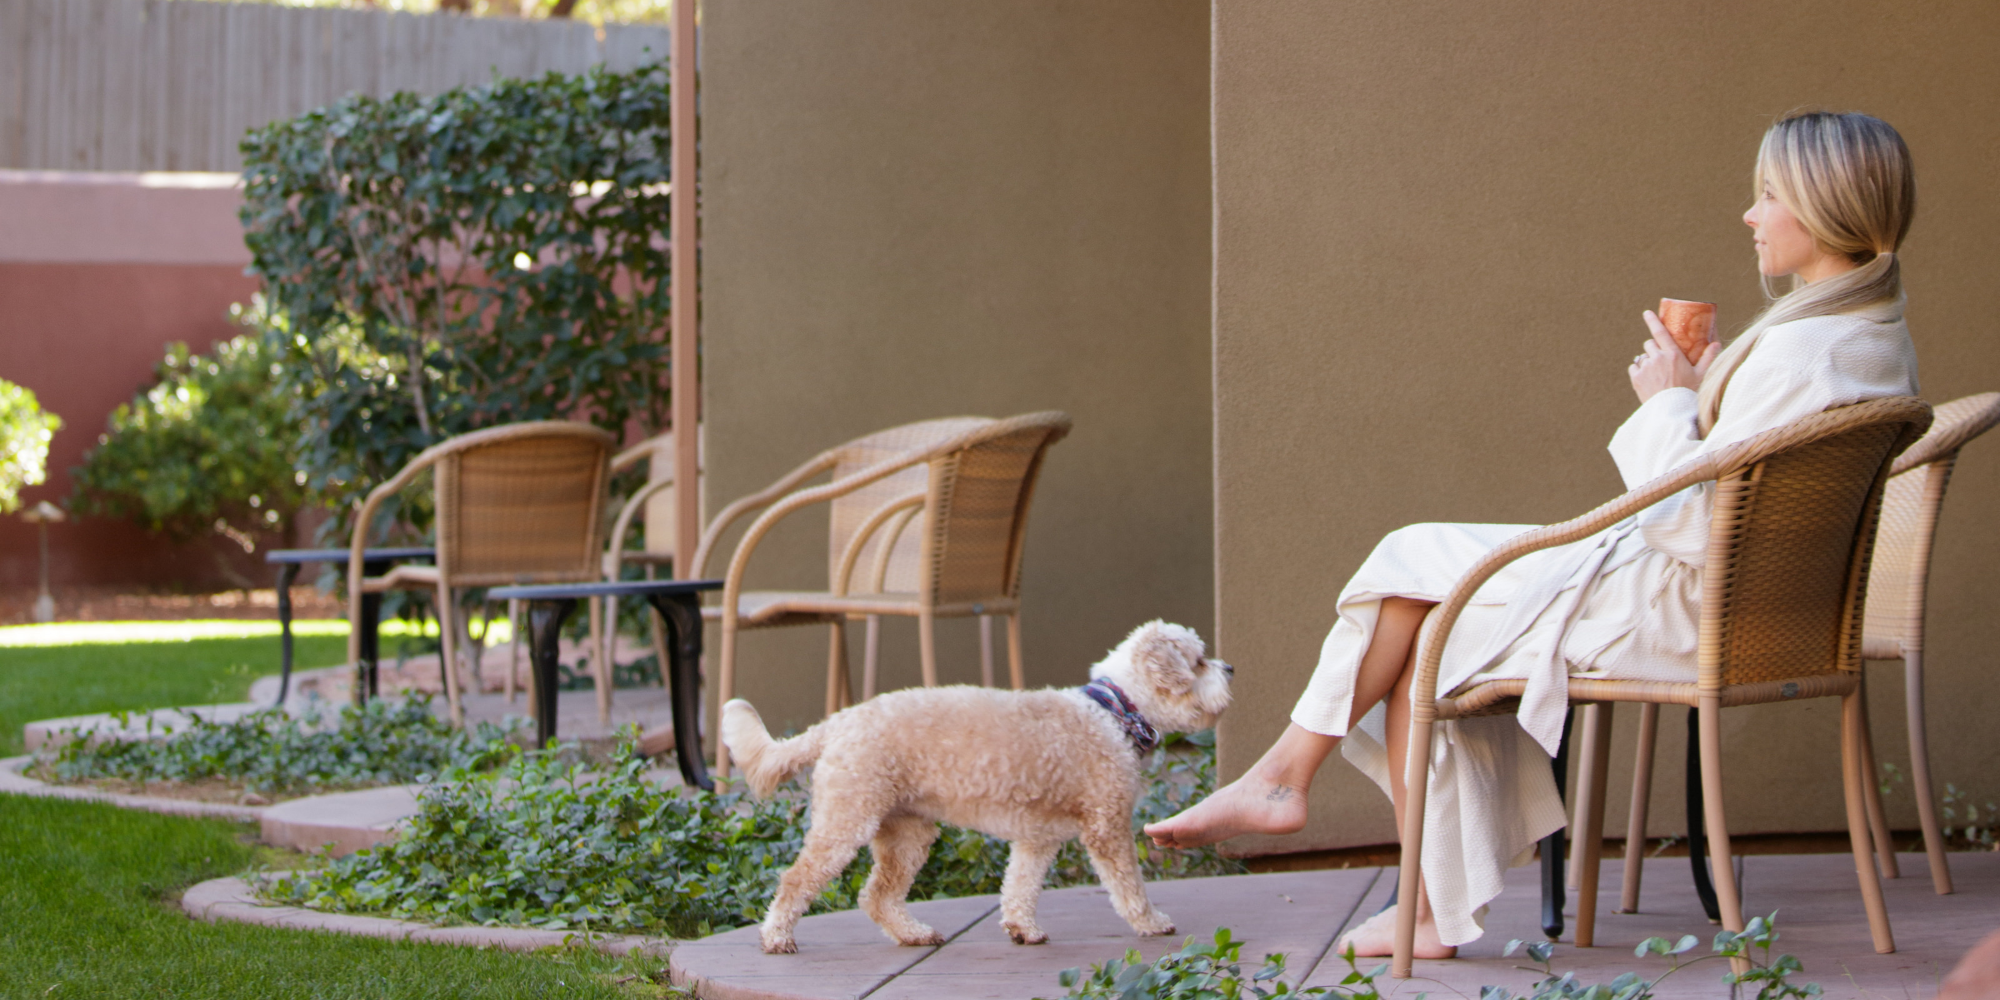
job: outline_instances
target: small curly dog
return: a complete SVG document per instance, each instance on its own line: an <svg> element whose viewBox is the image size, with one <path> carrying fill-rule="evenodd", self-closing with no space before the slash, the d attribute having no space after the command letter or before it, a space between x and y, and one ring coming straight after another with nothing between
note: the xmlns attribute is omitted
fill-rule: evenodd
<svg viewBox="0 0 2000 1000"><path fill-rule="evenodd" d="M1231 666L1205 656L1203 641L1192 629L1155 620L1142 625L1090 670L1091 682L1083 687L1020 692L970 686L899 690L845 709L791 739L774 740L749 702L733 699L722 708L721 737L756 795L770 796L778 784L814 762L809 832L798 860L783 874L760 933L764 952L795 952L794 927L813 899L868 844L875 862L860 896L860 906L895 942L911 946L942 945L944 937L909 914L904 900L944 821L1011 841L1011 852L1002 890L1002 923L1017 944L1041 944L1048 939L1034 918L1045 871L1064 842L1079 837L1117 913L1140 935L1171 935L1174 925L1145 895L1130 826L1143 754L1156 746L1161 731L1194 731L1210 727L1230 702Z"/></svg>

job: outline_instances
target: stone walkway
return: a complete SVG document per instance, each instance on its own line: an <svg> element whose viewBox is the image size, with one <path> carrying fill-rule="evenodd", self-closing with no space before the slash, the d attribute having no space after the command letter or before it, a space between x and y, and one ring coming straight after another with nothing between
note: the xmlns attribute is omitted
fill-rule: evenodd
<svg viewBox="0 0 2000 1000"><path fill-rule="evenodd" d="M1158 906L1176 918L1179 932L1170 938L1138 938L1114 915L1101 888L1082 887L1045 893L1038 918L1052 938L1048 945L1014 946L999 925L995 897L915 903L911 910L951 938L945 946L919 949L895 947L861 913L850 911L806 918L797 929L798 954L764 956L752 927L677 945L670 960L675 981L707 1000L913 1000L923 998L1014 1000L1063 996L1057 972L1119 957L1134 947L1150 959L1175 950L1189 934L1206 941L1220 925L1231 928L1252 970L1269 951L1288 955L1288 981L1324 986L1337 984L1349 970L1330 947L1344 929L1382 907L1394 879L1393 868L1256 875L1157 883L1148 888ZM2000 854L1953 854L1957 893L1940 897L1932 891L1921 854L1904 856L1906 877L1884 883L1900 951L1887 956L1873 953L1849 855L1754 856L1742 859L1746 900L1753 912L1779 911L1780 952L1797 955L1806 967L1794 983L1818 982L1830 998L1928 998L1964 951L2000 925ZM1615 914L1623 864L1605 862L1597 948L1558 946L1554 963L1557 973L1574 970L1586 982L1606 982L1625 970L1656 976L1667 968L1664 959L1635 959L1632 949L1645 937L1695 934L1703 943L1690 957L1706 954L1715 929L1700 912L1683 859L1657 859L1649 864L1641 914ZM1540 974L1500 954L1509 938L1540 940L1537 867L1515 869L1486 919L1487 934L1452 961L1418 962L1414 980L1382 983L1384 996L1476 997L1484 984L1523 992ZM1728 997L1722 961L1708 961L1669 977L1655 992L1660 999Z"/></svg>

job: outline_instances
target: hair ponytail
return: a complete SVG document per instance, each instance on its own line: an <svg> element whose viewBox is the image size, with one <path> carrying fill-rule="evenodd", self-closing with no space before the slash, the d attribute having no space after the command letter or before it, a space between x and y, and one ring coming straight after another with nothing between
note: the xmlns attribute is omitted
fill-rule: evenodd
<svg viewBox="0 0 2000 1000"><path fill-rule="evenodd" d="M1767 185L1823 250L1845 255L1859 267L1808 285L1794 277L1792 290L1776 298L1713 362L1698 391L1698 428L1704 437L1713 427L1729 380L1769 327L1805 318L1865 312L1882 322L1901 319L1904 296L1897 254L1914 214L1915 192L1909 153L1900 136L1888 124L1868 115L1815 112L1783 118L1766 133L1752 179L1756 198Z"/></svg>

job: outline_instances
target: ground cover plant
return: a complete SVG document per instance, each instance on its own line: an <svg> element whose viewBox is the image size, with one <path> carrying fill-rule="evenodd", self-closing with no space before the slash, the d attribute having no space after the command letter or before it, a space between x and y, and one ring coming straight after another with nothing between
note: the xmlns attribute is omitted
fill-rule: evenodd
<svg viewBox="0 0 2000 1000"><path fill-rule="evenodd" d="M1218 928L1211 943L1189 939L1179 951L1148 963L1137 950L1129 950L1123 959L1063 971L1057 978L1069 998L1088 1000L1234 1000L1253 997L1268 1000L1309 997L1337 1000L1382 1000L1379 982L1390 970L1387 961L1362 971L1350 947L1340 957L1350 970L1337 986L1301 987L1285 981L1286 955L1267 954L1260 969L1246 976L1241 961L1241 942L1234 940L1229 928ZM1804 968L1792 955L1771 956L1771 947L1779 938L1773 915L1751 919L1743 932L1718 931L1710 955L1684 962L1680 958L1700 943L1690 934L1673 943L1658 937L1648 938L1635 948L1635 957L1659 956L1668 959L1668 968L1651 978L1629 971L1604 984L1584 984L1572 973L1556 974L1553 964L1554 944L1540 941L1526 946L1527 957L1539 964L1542 976L1519 995L1502 986L1482 986L1478 1000L1650 1000L1660 982L1700 962L1739 959L1749 964L1745 973L1724 972L1722 982L1736 995L1763 1000L1804 1000L1823 995L1818 983L1792 984L1788 977ZM1508 943L1504 954L1511 956L1522 948L1521 940Z"/></svg>
<svg viewBox="0 0 2000 1000"><path fill-rule="evenodd" d="M643 777L649 765L627 742L614 750L609 766L592 770L562 751L524 753L494 776L454 770L422 794L420 812L396 841L313 868L281 874L265 890L273 901L329 910L452 923L502 924L695 936L759 921L780 875L797 856L807 827L806 798L795 790L762 802L730 789L715 793L665 788ZM913 900L997 892L1006 866L1006 844L975 832L946 826L909 896ZM1147 768L1154 781L1135 818L1136 825L1169 813L1213 786L1212 740L1206 735L1157 752ZM1243 867L1211 850L1158 853L1140 848L1148 879L1238 873ZM871 862L865 851L816 903L815 911L852 908ZM1051 870L1050 885L1076 885L1095 880L1079 847L1071 843Z"/></svg>
<svg viewBox="0 0 2000 1000"><path fill-rule="evenodd" d="M175 902L184 888L200 880L237 873L253 863L259 850L246 843L247 827L220 821L161 816L92 803L0 795L0 912L9 915L0 925L0 998L153 997L260 1000L273 997L367 1000L476 997L614 998L641 994L613 982L630 977L636 986L658 969L575 951L547 957L192 920Z"/></svg>
<svg viewBox="0 0 2000 1000"><path fill-rule="evenodd" d="M275 622L137 622L0 628L0 757L23 754L23 726L29 722L91 713L242 701L255 677L278 671L279 647ZM345 622L295 622L297 669L332 666L345 660Z"/></svg>
<svg viewBox="0 0 2000 1000"><path fill-rule="evenodd" d="M182 730L163 731L160 739L90 743L79 732L36 769L36 776L67 784L113 781L142 786L157 782L181 784L220 783L226 791L269 799L423 781L450 769L475 772L491 768L515 752L505 740L509 730L483 721L471 730L456 729L433 714L427 696L395 701L377 700L332 710L330 719L313 710L296 717L275 709L256 711L225 723L194 716Z"/></svg>

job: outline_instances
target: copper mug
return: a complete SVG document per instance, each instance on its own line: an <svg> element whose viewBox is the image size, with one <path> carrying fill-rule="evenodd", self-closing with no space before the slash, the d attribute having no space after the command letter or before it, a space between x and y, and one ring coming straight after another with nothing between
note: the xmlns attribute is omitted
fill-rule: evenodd
<svg viewBox="0 0 2000 1000"><path fill-rule="evenodd" d="M1659 303L1658 316L1672 338L1692 365L1698 363L1709 345L1716 342L1716 307L1714 303L1663 298Z"/></svg>

